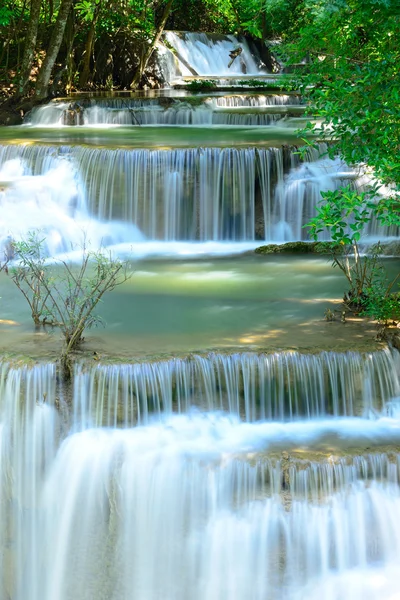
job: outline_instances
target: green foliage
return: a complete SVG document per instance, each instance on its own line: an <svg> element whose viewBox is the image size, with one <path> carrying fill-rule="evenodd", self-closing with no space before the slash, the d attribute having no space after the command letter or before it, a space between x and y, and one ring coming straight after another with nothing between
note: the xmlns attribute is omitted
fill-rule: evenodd
<svg viewBox="0 0 400 600"><path fill-rule="evenodd" d="M350 164L363 163L372 168L375 176L381 183L392 185L392 201L398 202L397 193L400 182L400 163L397 157L400 140L400 95L397 76L400 52L397 40L400 33L400 13L397 0L320 0L316 2L305 1L304 10L290 41L285 46L285 50L292 64L296 64L308 57L308 62L303 72L297 75L294 85L301 90L311 105L313 115L320 121L309 124L308 129L335 141L330 148L331 155L338 153ZM383 218L390 203L386 203L381 213Z"/></svg>
<svg viewBox="0 0 400 600"><path fill-rule="evenodd" d="M318 235L327 229L333 242L344 245L353 245L359 242L366 224L369 222L371 213L375 208L376 204L371 197L372 191L360 192L353 190L348 186L334 191L321 192L321 195L323 199L317 207L317 214L307 225L310 229L310 235L316 242L318 239Z"/></svg>
<svg viewBox="0 0 400 600"><path fill-rule="evenodd" d="M382 281L378 277L372 286L366 289L366 293L361 314L372 318L380 324L387 326L390 321L395 322L400 322L400 294L388 292L388 289L390 285L386 278Z"/></svg>
<svg viewBox="0 0 400 600"><path fill-rule="evenodd" d="M213 23L216 30L228 33L244 33L256 38L262 39L285 38L290 36L291 32L297 30L304 14L304 6L309 2L305 0L204 0L208 18Z"/></svg>
<svg viewBox="0 0 400 600"><path fill-rule="evenodd" d="M93 21L95 15L96 9L100 8L101 0L83 0L76 3L75 8L76 13L83 21L87 21L89 22Z"/></svg>
<svg viewBox="0 0 400 600"><path fill-rule="evenodd" d="M234 33L246 33L256 38L263 38L263 22L264 0L205 0L205 5L207 10L210 14L211 18L217 27L227 32Z"/></svg>
<svg viewBox="0 0 400 600"><path fill-rule="evenodd" d="M317 214L307 225L310 229L310 235L314 240L318 240L318 235L324 231L328 232L333 242L327 246L320 243L318 250L331 253L333 267L339 268L345 276L349 284L349 289L344 298L346 304L358 313L374 318L380 323L386 323L390 319L400 319L400 307L398 297L393 295L392 291L397 281L397 277L390 282L385 269L379 260L381 249L379 244L372 249L369 254L362 256L360 252L359 242L366 224L370 219L371 212L377 207L373 197L373 191L360 193L348 187L333 191L322 192L323 199L317 209Z"/></svg>
<svg viewBox="0 0 400 600"><path fill-rule="evenodd" d="M217 84L215 80L192 80L186 86L188 90L193 91L208 91L213 90L217 88Z"/></svg>
<svg viewBox="0 0 400 600"><path fill-rule="evenodd" d="M291 66L303 62L305 67L293 75L293 88L303 93L314 119L303 131L306 135L313 134L331 141L328 152L331 157L339 155L349 164L358 164L367 174L371 184L361 194L348 188L324 194L315 218L309 222L311 236L315 239L323 230L328 231L342 253L332 252L333 264L341 269L351 285L345 301L359 310L383 323L398 314L398 301L393 294L395 282L389 282L375 250L370 256L360 256L359 243L367 222L372 218L381 224L400 226L400 162L397 157L400 144L400 96L397 73L400 60L400 49L397 42L400 32L400 12L397 0L305 0L298 3L301 8L284 41L283 52Z"/></svg>
<svg viewBox="0 0 400 600"><path fill-rule="evenodd" d="M10 25L12 21L13 15L12 9L6 4L2 6L0 6L0 27L6 27Z"/></svg>
<svg viewBox="0 0 400 600"><path fill-rule="evenodd" d="M36 232L31 232L26 239L12 244L19 263L9 270L10 276L29 304L34 322L37 327L46 324L59 327L65 340L63 356L67 356L82 343L84 330L101 322L95 310L105 293L111 291L128 279L127 266L104 252L90 252L83 246L81 263L77 267L64 260L59 260L53 265L49 264L44 252L44 239Z"/></svg>

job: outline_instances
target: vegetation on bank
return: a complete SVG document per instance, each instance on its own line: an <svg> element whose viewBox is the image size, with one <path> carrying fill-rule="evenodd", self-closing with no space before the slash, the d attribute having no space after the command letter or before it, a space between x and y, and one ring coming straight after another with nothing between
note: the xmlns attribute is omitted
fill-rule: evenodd
<svg viewBox="0 0 400 600"><path fill-rule="evenodd" d="M379 249L368 255L361 255L359 244L366 226L370 221L392 227L392 231L398 234L400 223L400 164L398 160L398 150L400 142L400 91L396 73L400 58L400 51L397 41L400 31L400 13L397 0L345 0L323 0L312 5L305 0L302 15L295 27L296 34L288 41L284 49L291 63L296 64L307 59L302 71L295 74L293 85L301 92L311 108L315 120L307 125L305 133L312 132L322 136L328 135L335 140L327 149L331 157L338 155L348 164L355 166L365 178L362 190L348 187L323 193L316 215L309 224L311 237L316 240L322 231L327 231L336 245L332 251L332 261L345 275L349 288L344 299L348 306L387 325L391 321L400 322L400 306L398 292L399 277L389 281L382 263L378 259Z"/></svg>

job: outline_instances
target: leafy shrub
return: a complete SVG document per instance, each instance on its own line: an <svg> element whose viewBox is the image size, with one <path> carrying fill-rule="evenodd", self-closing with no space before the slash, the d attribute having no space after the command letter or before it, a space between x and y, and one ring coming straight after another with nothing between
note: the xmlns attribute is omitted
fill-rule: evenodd
<svg viewBox="0 0 400 600"><path fill-rule="evenodd" d="M8 271L12 279L27 301L36 327L47 325L59 327L64 338L64 346L61 357L61 362L65 372L68 372L69 356L82 343L84 330L94 326L101 321L94 311L105 293L111 291L128 279L127 265L101 250L96 252L90 251L83 245L81 261L77 266L59 258L54 264L49 264L44 252L44 239L36 232L31 232L25 240L12 243L15 255L19 262Z"/></svg>
<svg viewBox="0 0 400 600"><path fill-rule="evenodd" d="M217 84L215 80L191 80L187 85L187 89L191 90L192 91L206 91L213 90L217 88Z"/></svg>

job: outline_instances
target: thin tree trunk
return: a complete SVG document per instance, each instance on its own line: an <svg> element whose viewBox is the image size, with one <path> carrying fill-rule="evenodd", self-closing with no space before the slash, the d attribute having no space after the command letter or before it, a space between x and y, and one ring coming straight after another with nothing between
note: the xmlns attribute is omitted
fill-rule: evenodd
<svg viewBox="0 0 400 600"><path fill-rule="evenodd" d="M160 39L165 27L168 18L171 11L174 0L168 0L168 1L165 7L163 15L155 35L152 41L141 58L138 68L131 84L131 88L134 89L138 86L148 62L156 46Z"/></svg>
<svg viewBox="0 0 400 600"><path fill-rule="evenodd" d="M86 87L89 79L90 73L90 64L95 36L97 22L100 11L100 3L96 7L92 22L89 31L85 46L83 65L82 71L80 75L79 82L79 88L81 89Z"/></svg>
<svg viewBox="0 0 400 600"><path fill-rule="evenodd" d="M41 7L41 0L31 0L31 3L28 28L25 40L24 52L18 81L18 88L17 90L18 96L22 96L25 92L28 83L33 61L34 54L36 47L39 19Z"/></svg>
<svg viewBox="0 0 400 600"><path fill-rule="evenodd" d="M65 65L63 65L61 69L54 73L51 86L49 88L49 93L52 95L56 94L57 88L66 72L66 91L68 92L71 87L71 83L73 75L73 57L74 43L76 32L73 11L71 11L68 18L64 38L67 49L66 50L66 58Z"/></svg>
<svg viewBox="0 0 400 600"><path fill-rule="evenodd" d="M68 17L72 4L73 0L62 0L60 6L57 18L50 40L45 59L42 64L37 79L35 93L37 98L45 98L48 94L48 88L51 75L62 41Z"/></svg>

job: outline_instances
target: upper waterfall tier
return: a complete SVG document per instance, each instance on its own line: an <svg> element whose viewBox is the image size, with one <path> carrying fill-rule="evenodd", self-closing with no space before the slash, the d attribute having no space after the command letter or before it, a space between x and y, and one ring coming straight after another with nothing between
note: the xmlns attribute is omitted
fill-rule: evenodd
<svg viewBox="0 0 400 600"><path fill-rule="evenodd" d="M176 75L208 75L220 77L226 75L254 75L267 73L267 69L259 56L255 56L251 51L245 38L232 35L210 35L203 33L166 31L164 36L167 46L172 47L176 65ZM230 53L240 47L241 51L240 55L231 63Z"/></svg>

